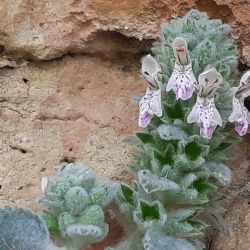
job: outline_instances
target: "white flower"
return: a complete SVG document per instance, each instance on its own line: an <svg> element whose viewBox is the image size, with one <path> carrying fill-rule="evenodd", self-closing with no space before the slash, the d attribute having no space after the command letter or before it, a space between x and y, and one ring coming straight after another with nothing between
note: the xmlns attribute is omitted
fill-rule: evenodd
<svg viewBox="0 0 250 250"><path fill-rule="evenodd" d="M240 81L239 87L235 88L232 88L234 94L233 97L233 110L230 116L229 117L229 121L231 122L235 122L235 129L237 133L241 136L242 136L246 134L248 129L248 125L250 121L250 114L244 104L244 99L250 95L250 71L247 71L242 77Z"/></svg>
<svg viewBox="0 0 250 250"><path fill-rule="evenodd" d="M139 126L144 128L148 126L150 122L154 115L161 117L162 115L161 96L161 89L157 90L151 90L148 88L147 87L146 95L141 98L139 105L140 112L139 117Z"/></svg>
<svg viewBox="0 0 250 250"><path fill-rule="evenodd" d="M199 82L198 87L199 91L195 105L190 113L187 118L187 123L197 123L200 128L200 135L206 138L211 139L214 132L217 126L217 125L222 126L222 120L220 115L215 105L214 100L214 93L219 87L222 82L222 76L213 68L212 68L200 74L198 78Z"/></svg>
<svg viewBox="0 0 250 250"><path fill-rule="evenodd" d="M192 68L192 63L189 55L186 41L182 38L178 37L174 40L173 47L174 52L176 59L174 69L170 78L167 85L166 90L168 93L171 89L175 92L177 100L179 99L186 100L192 97L192 95L195 89L195 85L197 84Z"/></svg>
<svg viewBox="0 0 250 250"><path fill-rule="evenodd" d="M214 131L216 129L217 125L222 126L222 120L220 115L217 109L216 108L214 101L214 97L210 98L205 98L198 96L197 95L197 99L196 103L187 118L187 122L190 123L194 123L196 122L200 128L200 134L201 136L206 138L211 139Z"/></svg>
<svg viewBox="0 0 250 250"><path fill-rule="evenodd" d="M142 60L142 66L141 70L142 74L147 81L149 83L150 87L148 87L146 93L142 98L140 101L139 106L140 111L139 118L139 126L144 128L148 126L150 122L154 115L160 117L162 116L161 95L161 85L158 79L158 75L159 75L161 71L160 67L157 62L151 55L146 55Z"/></svg>
<svg viewBox="0 0 250 250"><path fill-rule="evenodd" d="M161 72L161 69L159 65L155 59L149 54L148 55L142 58L142 63L141 72L143 76L150 85L153 88L157 88L157 90L160 86L160 82L158 80L158 76Z"/></svg>
<svg viewBox="0 0 250 250"><path fill-rule="evenodd" d="M219 74L215 68L212 68L206 71L205 71L198 76L198 80L199 84L198 87L199 91L199 95L208 98L213 97L215 93L223 82L223 79L220 73Z"/></svg>

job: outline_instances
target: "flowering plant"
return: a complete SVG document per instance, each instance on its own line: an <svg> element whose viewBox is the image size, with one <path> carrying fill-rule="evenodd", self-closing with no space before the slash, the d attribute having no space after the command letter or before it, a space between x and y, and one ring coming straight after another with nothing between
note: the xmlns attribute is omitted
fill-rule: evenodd
<svg viewBox="0 0 250 250"><path fill-rule="evenodd" d="M172 21L168 24L162 26L161 41L155 44L152 50L154 56L148 55L142 59L142 75L148 83L148 89L146 94L140 102L139 126L147 129L143 132L137 133L139 141L137 149L131 169L135 174L136 179L133 186L121 185L120 195L117 202L123 217L127 218L131 229L127 239L114 249L163 249L172 250L195 249L203 249L204 246L200 240L207 223L203 218L215 217L221 222L220 213L223 209L217 202L223 198L223 189L229 185L231 180L231 169L224 164L233 157L231 147L240 140L234 130L232 122L235 122L235 129L241 136L247 132L249 113L244 105L244 98L250 94L250 71L244 74L238 88L231 88L236 84L237 68L237 60L234 44L230 37L230 27L218 19L210 20L206 14L191 10L185 17Z"/></svg>
<svg viewBox="0 0 250 250"><path fill-rule="evenodd" d="M48 231L41 218L24 209L0 208L0 233L3 239L0 243L5 244L4 249L14 242L16 232L22 235L23 242L17 241L15 246L30 246L37 249L59 249L49 240L48 232L68 249L81 249L104 239L108 233L108 224L106 223L103 209L109 207L123 226L126 237L122 242L110 249L123 250L154 250L158 249L173 250L191 250L204 249L202 236L208 222L203 219L211 217L221 221L220 213L223 209L218 202L223 198L223 189L229 185L232 177L231 170L225 163L233 157L231 149L234 143L239 141L238 135L242 136L247 133L250 115L244 104L244 99L250 95L250 71L243 74L238 87L231 87L236 85L237 63L235 48L230 36L230 27L218 19L210 20L206 14L192 10L185 16L162 26L161 41L152 48L155 57L148 55L143 58L141 72L148 85L146 92L139 104L139 126L147 130L136 134L139 140L131 169L134 173L135 179L132 185L106 181L96 177L94 173L81 164L62 164L58 169L57 176L42 178L42 188L44 195L38 202L46 208L43 215ZM36 238L29 240L28 233L22 229L27 225L27 221L31 222ZM17 215L21 213L21 227L14 227Z"/></svg>
<svg viewBox="0 0 250 250"><path fill-rule="evenodd" d="M46 208L43 214L43 218L45 221L52 236L58 240L69 249L78 250L100 241L107 236L109 227L107 223L105 223L103 208L110 204L116 196L117 183L111 183L99 178L90 170L81 164L77 163L66 164L61 165L58 169L57 175L52 177L43 177L42 182L42 189L44 193L44 197L40 198L38 202Z"/></svg>

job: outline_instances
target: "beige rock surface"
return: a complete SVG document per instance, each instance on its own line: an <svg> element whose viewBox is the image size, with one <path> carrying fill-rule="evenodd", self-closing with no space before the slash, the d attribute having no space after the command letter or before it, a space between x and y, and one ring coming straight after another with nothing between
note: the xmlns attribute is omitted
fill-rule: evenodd
<svg viewBox="0 0 250 250"><path fill-rule="evenodd" d="M135 122L137 107L133 107L130 103L131 98L145 90L145 83L138 74L140 54L149 49L152 41L159 36L160 23L183 15L191 8L207 11L210 17L222 19L233 26L233 35L237 41L243 67L250 66L250 0L244 0L158 0L120 0L66 0L62 1L50 0L0 0L0 6L0 167L0 205L10 204L31 207L37 211L41 210L34 202L40 194L40 177L54 174L54 167L62 161L82 161L102 175L116 179L130 181L131 177L126 167L131 160L131 148L121 142L123 137L138 130ZM231 197L238 200L230 199L229 211L226 218L233 231L231 236L218 235L213 242L213 250L242 250L249 249L249 200L245 176L249 168L249 162L246 157L250 153L248 137L239 150L245 153L238 158L243 160L233 162L232 166L235 170L234 181L231 187ZM114 242L120 235L120 228L114 225L115 233L108 238L107 242ZM97 245L93 249L103 249L103 245Z"/></svg>
<svg viewBox="0 0 250 250"><path fill-rule="evenodd" d="M68 53L96 53L110 56L118 50L121 52L134 52L144 47L147 40L158 38L160 25L164 21L168 21L173 18L180 17L192 8L207 11L210 16L214 18L220 18L234 26L234 35L238 40L239 52L246 51L245 47L249 45L250 39L249 33L250 21L250 4L249 0L179 0L175 1L169 0L120 0L122 1L110 0L106 1L100 0L66 0L62 1L46 0L41 1L37 0L2 0L0 4L0 41L1 49L6 54L14 58L22 58L39 60L43 59L47 60L58 57ZM243 57L243 61L249 63L249 53ZM138 44L136 50L134 44Z"/></svg>
<svg viewBox="0 0 250 250"><path fill-rule="evenodd" d="M126 66L126 62L121 61L117 63L87 56L77 56L72 58L67 56L63 60L29 65L14 69L2 69L0 81L0 152L1 156L0 167L0 205L13 204L37 208L35 201L40 193L40 177L54 174L53 167L63 161L78 161L83 160L100 174L117 179L129 180L129 175L126 171L126 166L130 161L131 148L121 142L122 136L138 129L135 120L137 107L131 105L131 98L145 88L145 84L138 74L131 74L132 70L137 73L136 65Z"/></svg>
<svg viewBox="0 0 250 250"><path fill-rule="evenodd" d="M232 161L230 165L234 172L234 175L232 183L228 189L228 196L226 208L229 210L226 212L225 219L227 224L229 228L229 234L218 233L212 241L212 250L246 250L250 249L250 212L249 214L250 195L250 135L247 135L244 140L238 148L237 153L237 160Z"/></svg>

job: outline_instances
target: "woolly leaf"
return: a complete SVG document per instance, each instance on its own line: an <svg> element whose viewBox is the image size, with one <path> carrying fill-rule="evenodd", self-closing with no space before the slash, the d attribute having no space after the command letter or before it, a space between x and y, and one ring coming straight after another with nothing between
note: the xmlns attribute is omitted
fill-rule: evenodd
<svg viewBox="0 0 250 250"><path fill-rule="evenodd" d="M200 156L195 160L191 160L187 158L186 154L179 154L175 156L175 160L174 165L179 168L182 169L195 169L201 166L205 161L205 159Z"/></svg>
<svg viewBox="0 0 250 250"><path fill-rule="evenodd" d="M184 115L184 112L182 107L180 103L181 102L175 102L173 106L173 104L171 105L166 105L166 108L165 108L167 116L171 119L183 119Z"/></svg>
<svg viewBox="0 0 250 250"><path fill-rule="evenodd" d="M197 177L198 178L195 174L191 173L189 174L184 177L183 178L181 182L183 187L186 188L190 187L193 183L196 179L197 181Z"/></svg>
<svg viewBox="0 0 250 250"><path fill-rule="evenodd" d="M105 250L143 250L142 237L137 235L135 236L130 237L116 246L111 248L112 247L105 248Z"/></svg>
<svg viewBox="0 0 250 250"><path fill-rule="evenodd" d="M69 183L63 180L54 178L52 178L48 180L48 185L45 191L49 196L53 196L57 197L58 200L61 201L63 200L66 193L70 188L71 187Z"/></svg>
<svg viewBox="0 0 250 250"><path fill-rule="evenodd" d="M66 229L71 225L75 223L76 219L69 213L67 212L63 212L59 215L58 220L58 224L60 231L63 237L64 236L65 236Z"/></svg>
<svg viewBox="0 0 250 250"><path fill-rule="evenodd" d="M197 214L197 213L199 209L195 208L194 209L188 208L180 209L174 210L170 212L168 212L168 218L170 219L174 219L178 221L183 221L190 218L191 217Z"/></svg>
<svg viewBox="0 0 250 250"><path fill-rule="evenodd" d="M42 217L46 224L51 235L55 237L56 237L60 236L60 232L59 228L58 221L57 217L47 212L44 212L42 215Z"/></svg>
<svg viewBox="0 0 250 250"><path fill-rule="evenodd" d="M81 249L81 248L100 241L107 236L108 229L108 225L106 223L104 228L103 228L93 225L73 224L67 228L66 235L68 237L72 239L73 244L76 249Z"/></svg>
<svg viewBox="0 0 250 250"><path fill-rule="evenodd" d="M104 223L104 214L102 208L97 205L92 205L85 209L82 215L80 216L79 221L82 224L89 225L93 225L102 227Z"/></svg>
<svg viewBox="0 0 250 250"><path fill-rule="evenodd" d="M190 204L203 204L208 202L209 200L207 196L205 195L200 196L198 190L197 190L193 188L188 188L190 189L183 189L179 191L172 191L166 192L163 200L167 203L172 205L175 204L183 204L181 205Z"/></svg>
<svg viewBox="0 0 250 250"><path fill-rule="evenodd" d="M78 163L65 163L67 164L62 164L62 166L60 167L58 172L60 176L61 176L69 183L71 187L74 186L80 186L86 189L87 190L91 189L93 187L96 180L95 173L90 170L83 165Z"/></svg>
<svg viewBox="0 0 250 250"><path fill-rule="evenodd" d="M41 217L35 214L30 210L21 208L11 207L5 207L0 208L0 249L3 250L15 249L22 250L52 250L61 249L63 248L58 248L51 243L49 239L49 235L48 230L44 222Z"/></svg>
<svg viewBox="0 0 250 250"><path fill-rule="evenodd" d="M221 133L216 133L216 131L213 135L212 140L211 138L210 145L211 149L215 149L216 148L224 141L225 141L226 136Z"/></svg>
<svg viewBox="0 0 250 250"><path fill-rule="evenodd" d="M193 186L199 193L199 195L205 195L214 188L214 186L210 184L207 180L202 179L198 179L194 181Z"/></svg>
<svg viewBox="0 0 250 250"><path fill-rule="evenodd" d="M102 207L109 205L114 199L115 198L117 194L119 189L119 185L116 184L118 183L112 183L111 185L107 184L102 185L91 190L90 195L91 199L93 203Z"/></svg>
<svg viewBox="0 0 250 250"><path fill-rule="evenodd" d="M172 165L173 161L173 155L175 154L175 150L174 146L170 143L168 143L163 152L159 152L159 150L155 150L154 153L154 158L156 159L162 164L167 165L165 164Z"/></svg>
<svg viewBox="0 0 250 250"><path fill-rule="evenodd" d="M69 189L65 196L65 201L67 209L68 208L72 214L76 215L83 211L90 203L90 198L87 192L84 188L78 187L77 186Z"/></svg>
<svg viewBox="0 0 250 250"><path fill-rule="evenodd" d="M185 153L189 159L194 161L199 157L203 155L208 152L209 148L209 146L202 145L198 143L198 142L194 140L189 143L185 145Z"/></svg>
<svg viewBox="0 0 250 250"><path fill-rule="evenodd" d="M202 167L208 171L209 171L212 177L214 178L218 181L220 185L225 186L229 185L231 181L232 175L231 170L225 165L220 163L216 163L210 162L209 163L205 163Z"/></svg>
<svg viewBox="0 0 250 250"><path fill-rule="evenodd" d="M141 201L140 204L142 219L145 220L156 220L160 219L160 212L158 207L157 204L150 205L146 203Z"/></svg>
<svg viewBox="0 0 250 250"><path fill-rule="evenodd" d="M176 183L166 178L161 178L147 170L142 170L138 172L138 178L139 182L143 189L146 193L151 193L159 191L176 190L180 189L179 185Z"/></svg>
<svg viewBox="0 0 250 250"><path fill-rule="evenodd" d="M146 144L147 143L154 143L154 139L152 135L148 133L144 133L140 132L142 133L136 133L136 135L141 141L142 142Z"/></svg>
<svg viewBox="0 0 250 250"><path fill-rule="evenodd" d="M199 222L196 224L192 222L192 223L189 221L179 221L175 219L170 219L168 221L165 229L167 234L171 236L182 237L190 237L199 236L203 234L202 231L203 230L205 226L203 223Z"/></svg>
<svg viewBox="0 0 250 250"><path fill-rule="evenodd" d="M128 185L122 184L121 185L121 189L125 202L127 202L131 204L132 205L134 205L134 195L133 197L134 192Z"/></svg>
<svg viewBox="0 0 250 250"><path fill-rule="evenodd" d="M179 126L163 124L157 128L157 132L158 132L161 139L169 141L172 140L184 140L187 136L187 135Z"/></svg>
<svg viewBox="0 0 250 250"><path fill-rule="evenodd" d="M157 201L152 203L148 203L144 201L140 200L138 208L134 212L133 217L134 215L134 220L140 229L144 230L152 227L153 226L161 227L165 224L167 220L167 216L166 212L161 203Z"/></svg>
<svg viewBox="0 0 250 250"><path fill-rule="evenodd" d="M235 152L226 153L222 151L214 150L212 151L210 151L208 157L207 156L207 161L221 162L226 162L234 159L235 158L234 153Z"/></svg>
<svg viewBox="0 0 250 250"><path fill-rule="evenodd" d="M155 230L151 229L147 231L143 240L144 248L146 250L154 250L158 249L171 250L195 250L195 248L190 242L186 241L186 240L168 236L162 232Z"/></svg>
<svg viewBox="0 0 250 250"><path fill-rule="evenodd" d="M63 202L56 201L52 201L44 197L38 199L38 204L40 204L40 205L48 207L54 210L59 210L59 212L62 208L63 204Z"/></svg>

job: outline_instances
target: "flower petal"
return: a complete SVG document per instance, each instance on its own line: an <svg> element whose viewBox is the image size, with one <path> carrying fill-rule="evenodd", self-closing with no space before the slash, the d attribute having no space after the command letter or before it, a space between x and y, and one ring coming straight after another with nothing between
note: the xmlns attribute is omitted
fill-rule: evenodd
<svg viewBox="0 0 250 250"><path fill-rule="evenodd" d="M214 98L209 99L198 96L197 97L197 101L189 115L188 114L187 121L188 123L192 123L197 122L197 123L200 128L200 135L206 138L211 139L213 133L217 126L217 125L222 126L222 120L220 115L214 103Z"/></svg>
<svg viewBox="0 0 250 250"><path fill-rule="evenodd" d="M219 88L223 81L223 79L220 73L219 74L215 68L212 68L202 73L198 76L199 88L199 95L203 97L207 97L209 98L213 97L214 94L218 88Z"/></svg>
<svg viewBox="0 0 250 250"><path fill-rule="evenodd" d="M250 70L243 74L243 75L240 81L240 83L237 90L236 89L235 96L236 98L240 98L242 97L243 99L249 96L250 94Z"/></svg>
<svg viewBox="0 0 250 250"><path fill-rule="evenodd" d="M148 55L142 58L142 63L141 72L143 76L152 86L152 87L159 88L160 83L159 82L157 78L157 76L161 71L161 69L157 61L149 54Z"/></svg>
<svg viewBox="0 0 250 250"><path fill-rule="evenodd" d="M229 117L229 121L231 122L235 122L241 119L243 114L242 109L244 105L244 103L241 103L243 102L239 100L241 99L237 99L234 95L233 100L233 110Z"/></svg>
<svg viewBox="0 0 250 250"><path fill-rule="evenodd" d="M210 139L211 139L214 131L215 131L216 127L217 126L211 126L207 127L200 127L200 135L205 138Z"/></svg>
<svg viewBox="0 0 250 250"><path fill-rule="evenodd" d="M173 42L173 50L176 60L178 64L184 66L184 65L188 65L190 62L190 58L188 52L188 47L187 43L185 39L181 37L176 37L174 41Z"/></svg>
<svg viewBox="0 0 250 250"><path fill-rule="evenodd" d="M153 115L148 113L149 112L146 112L143 114L140 113L139 118L139 127L146 128L149 124L151 120L153 117Z"/></svg>
<svg viewBox="0 0 250 250"><path fill-rule="evenodd" d="M199 110L200 108L198 103L196 102L193 108L189 114L187 118L187 123L193 123L198 122L199 118Z"/></svg>
<svg viewBox="0 0 250 250"><path fill-rule="evenodd" d="M139 116L139 126L144 128L148 126L150 122L154 115L156 115L159 117L163 116L162 115L161 96L161 89L157 90L158 91L152 90L151 90L148 88L146 92L145 96L143 96L139 104L140 113Z"/></svg>
<svg viewBox="0 0 250 250"><path fill-rule="evenodd" d="M147 72L148 74L153 76L153 75L157 74L161 70L156 60L149 54L148 55L142 58L142 69L141 67L142 73L143 73Z"/></svg>
<svg viewBox="0 0 250 250"><path fill-rule="evenodd" d="M233 94L233 101L232 99L233 104L233 108L232 112L229 117L229 121L231 122L235 122L235 131L241 136L245 135L247 132L248 128L248 124L250 120L250 114L244 104L244 99L248 96L250 95L250 71L249 69L242 77L239 86L236 88L232 88Z"/></svg>
<svg viewBox="0 0 250 250"><path fill-rule="evenodd" d="M166 92L169 92L172 88L176 95L176 98L179 99L186 100L192 97L192 95L195 89L196 80L192 70L191 61L187 66L183 66L179 65L176 61L175 66L173 72L170 78L166 87Z"/></svg>
<svg viewBox="0 0 250 250"><path fill-rule="evenodd" d="M220 115L220 114L216 108L215 106L214 111L214 117L213 117L215 124L219 124L217 125L222 126L222 119Z"/></svg>
<svg viewBox="0 0 250 250"><path fill-rule="evenodd" d="M154 114L159 117L163 116L162 115L162 111L161 98L161 89L160 89L156 91L154 91L153 96L150 102L150 108L153 114Z"/></svg>
<svg viewBox="0 0 250 250"><path fill-rule="evenodd" d="M235 130L240 136L244 136L247 132L248 128L248 122L237 123L236 121L235 126Z"/></svg>

